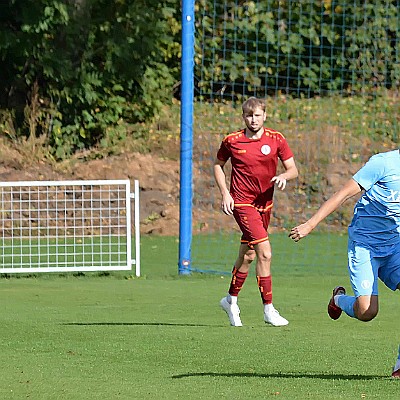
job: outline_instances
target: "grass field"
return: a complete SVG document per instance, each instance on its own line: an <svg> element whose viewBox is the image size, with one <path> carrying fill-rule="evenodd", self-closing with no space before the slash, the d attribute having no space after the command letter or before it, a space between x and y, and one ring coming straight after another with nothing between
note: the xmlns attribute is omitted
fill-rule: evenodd
<svg viewBox="0 0 400 400"><path fill-rule="evenodd" d="M248 278L239 299L244 327L230 328L225 314L219 309L218 302L227 290L230 277L223 274L195 274L188 276L177 276L177 249L176 238L143 237L142 242L142 278L124 274L75 276L48 274L36 278L14 277L0 280L1 326L0 399L323 399L399 399L400 382L390 379L391 368L396 356L398 341L398 295L380 285L381 307L378 317L370 323L362 323L343 316L337 321L330 320L325 311L332 287L340 283L349 286L345 265L345 237L329 235L329 251L310 251L323 241L324 235L309 236L316 242L306 241L297 248L278 235L274 243L274 304L291 323L286 327L278 328L266 326L262 318L262 307L254 276Z"/></svg>

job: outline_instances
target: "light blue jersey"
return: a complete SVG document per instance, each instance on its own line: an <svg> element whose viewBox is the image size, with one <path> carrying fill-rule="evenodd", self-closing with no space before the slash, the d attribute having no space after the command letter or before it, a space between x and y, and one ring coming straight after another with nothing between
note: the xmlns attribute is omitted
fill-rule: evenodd
<svg viewBox="0 0 400 400"><path fill-rule="evenodd" d="M400 154L399 150L395 150L372 156L369 160L352 178L366 191L356 204L354 208L354 215L348 231L350 240L368 247L380 248L382 246L391 246L399 243L400 239Z"/></svg>

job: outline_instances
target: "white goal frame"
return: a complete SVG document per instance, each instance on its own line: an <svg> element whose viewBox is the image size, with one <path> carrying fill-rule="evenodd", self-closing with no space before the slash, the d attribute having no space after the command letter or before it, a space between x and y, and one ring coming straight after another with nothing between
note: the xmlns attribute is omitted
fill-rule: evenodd
<svg viewBox="0 0 400 400"><path fill-rule="evenodd" d="M135 275L140 277L139 181L134 180L134 190L131 194L130 180L86 180L0 182L0 273L78 272L130 270L135 266ZM132 219L131 201L134 205Z"/></svg>

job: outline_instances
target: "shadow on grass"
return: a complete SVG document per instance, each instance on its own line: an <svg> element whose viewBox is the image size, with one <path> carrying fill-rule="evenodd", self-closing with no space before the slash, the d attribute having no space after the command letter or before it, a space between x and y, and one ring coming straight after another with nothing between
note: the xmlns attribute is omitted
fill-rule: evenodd
<svg viewBox="0 0 400 400"><path fill-rule="evenodd" d="M61 325L70 326L168 326L203 327L210 327L216 325L202 324L178 323L151 322L72 322L70 323L64 323Z"/></svg>
<svg viewBox="0 0 400 400"><path fill-rule="evenodd" d="M268 374L250 373L222 373L205 372L201 373L190 373L177 375L173 375L171 379L179 379L193 377L222 377L235 378L239 377L260 378L286 378L290 379L295 378L306 378L328 380L356 380L363 381L374 380L389 379L389 376L369 375L336 374L330 373L321 374L305 373L272 373Z"/></svg>
<svg viewBox="0 0 400 400"><path fill-rule="evenodd" d="M196 372L198 373L176 375L172 375L171 379L178 379L196 377L211 377L242 378L285 378L289 379L296 378L324 379L329 380L350 380L367 381L379 379L393 379L388 376L374 375L352 375L325 373L327 374L318 374L295 372L282 372L267 374L260 374L245 372L222 373L212 372Z"/></svg>

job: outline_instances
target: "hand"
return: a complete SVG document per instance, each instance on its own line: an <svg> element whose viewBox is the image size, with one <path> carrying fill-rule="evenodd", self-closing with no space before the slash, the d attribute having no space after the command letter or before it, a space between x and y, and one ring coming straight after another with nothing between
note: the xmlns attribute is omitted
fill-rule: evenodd
<svg viewBox="0 0 400 400"><path fill-rule="evenodd" d="M288 236L296 242L308 235L312 230L307 221L306 223L302 224L291 229L290 233Z"/></svg>
<svg viewBox="0 0 400 400"><path fill-rule="evenodd" d="M234 206L234 201L230 194L228 192L227 194L223 196L221 203L221 210L227 215L231 215L233 214Z"/></svg>
<svg viewBox="0 0 400 400"><path fill-rule="evenodd" d="M274 182L280 190L284 190L286 186L287 180L283 177L279 175L280 176L274 176L271 180L271 182Z"/></svg>

